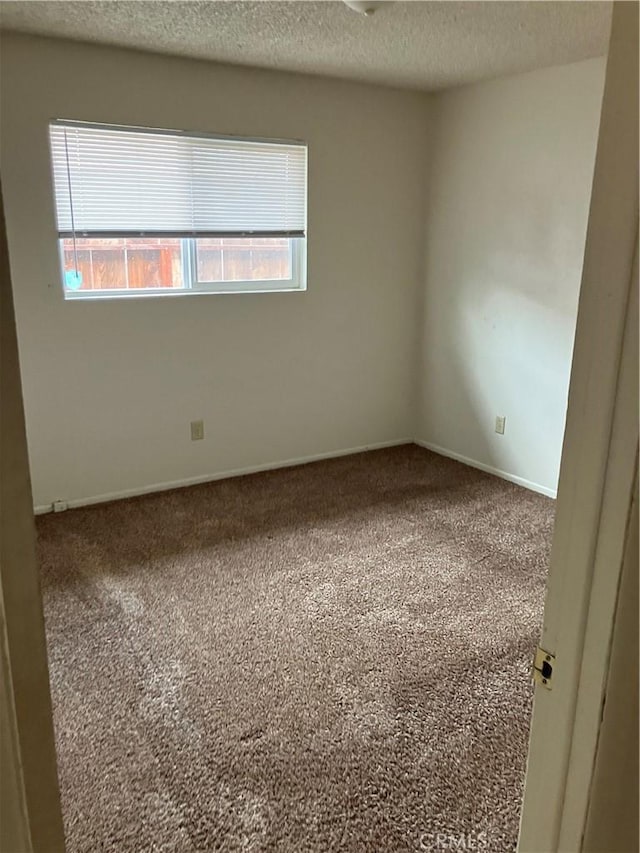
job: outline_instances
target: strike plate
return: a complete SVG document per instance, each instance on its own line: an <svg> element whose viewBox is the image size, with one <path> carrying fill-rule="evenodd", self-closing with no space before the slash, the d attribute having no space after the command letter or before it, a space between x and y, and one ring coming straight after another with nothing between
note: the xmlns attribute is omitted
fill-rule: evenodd
<svg viewBox="0 0 640 853"><path fill-rule="evenodd" d="M534 683L539 684L549 690L552 690L553 672L555 664L555 656L540 647L536 649L533 663L532 676Z"/></svg>

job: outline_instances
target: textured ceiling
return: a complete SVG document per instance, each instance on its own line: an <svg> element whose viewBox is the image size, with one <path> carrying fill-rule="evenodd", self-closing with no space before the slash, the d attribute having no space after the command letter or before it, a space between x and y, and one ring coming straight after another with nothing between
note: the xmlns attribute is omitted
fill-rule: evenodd
<svg viewBox="0 0 640 853"><path fill-rule="evenodd" d="M49 2L0 2L0 26L7 29L245 65L296 71L427 90L436 90L492 77L588 58L606 53L611 10L610 2L457 2L398 2L385 4L372 17L357 14L340 2L234 2L191 2L151 0Z"/></svg>

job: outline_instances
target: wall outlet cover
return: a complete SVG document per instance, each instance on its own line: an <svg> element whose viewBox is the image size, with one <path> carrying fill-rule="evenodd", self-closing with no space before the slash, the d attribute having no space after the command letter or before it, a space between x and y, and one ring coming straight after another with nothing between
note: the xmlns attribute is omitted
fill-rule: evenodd
<svg viewBox="0 0 640 853"><path fill-rule="evenodd" d="M204 422L202 419L197 421L192 421L190 425L191 437L192 441L200 440L204 439Z"/></svg>

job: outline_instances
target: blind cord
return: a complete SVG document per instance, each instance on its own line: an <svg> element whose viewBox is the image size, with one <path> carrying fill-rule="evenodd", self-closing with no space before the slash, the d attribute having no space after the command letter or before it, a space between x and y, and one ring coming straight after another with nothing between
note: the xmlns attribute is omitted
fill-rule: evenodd
<svg viewBox="0 0 640 853"><path fill-rule="evenodd" d="M74 212L72 189L70 170L70 165L68 148L67 129L64 129L65 152L67 171L67 177L69 196L72 232L73 248L74 262L76 277L79 278L80 274L78 266L78 258Z"/></svg>

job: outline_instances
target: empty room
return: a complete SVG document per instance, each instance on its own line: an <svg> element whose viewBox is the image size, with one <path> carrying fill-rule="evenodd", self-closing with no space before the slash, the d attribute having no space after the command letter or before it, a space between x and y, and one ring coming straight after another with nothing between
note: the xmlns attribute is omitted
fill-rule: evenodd
<svg viewBox="0 0 640 853"><path fill-rule="evenodd" d="M597 2L80 2L2 2L1 147L2 192L24 408L60 807L68 853L163 851L516 851L518 841L535 689L549 689L554 657L537 667L581 291L613 5Z"/></svg>

